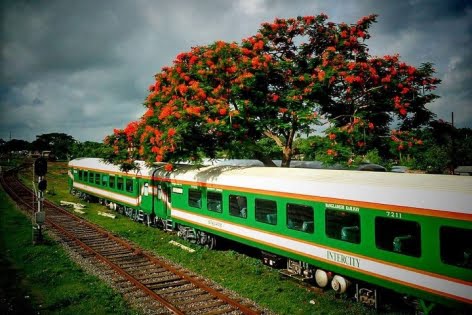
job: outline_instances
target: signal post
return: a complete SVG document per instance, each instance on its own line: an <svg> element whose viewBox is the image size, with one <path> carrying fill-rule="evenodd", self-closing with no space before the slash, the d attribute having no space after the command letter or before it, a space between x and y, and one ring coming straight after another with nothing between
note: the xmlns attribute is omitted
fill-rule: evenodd
<svg viewBox="0 0 472 315"><path fill-rule="evenodd" d="M42 228L45 222L45 211L43 210L44 192L47 187L47 182L45 178L47 171L47 161L44 157L40 157L35 160L34 165L34 176L38 176L37 189L37 211L34 212L33 219L33 244L40 243L43 241Z"/></svg>

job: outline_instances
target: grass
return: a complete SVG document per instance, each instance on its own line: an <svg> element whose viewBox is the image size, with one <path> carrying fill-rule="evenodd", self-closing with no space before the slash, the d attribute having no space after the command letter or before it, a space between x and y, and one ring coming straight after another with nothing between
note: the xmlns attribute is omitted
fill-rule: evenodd
<svg viewBox="0 0 472 315"><path fill-rule="evenodd" d="M236 248L212 251L186 242L171 234L136 223L119 214L116 219L112 219L98 215L98 211L108 211L102 205L90 203L86 204L85 213L81 216L128 240L132 241L147 250L181 265L186 268L203 276L209 278L223 286L248 298L278 314L367 314L372 312L357 303L336 298L331 290L321 294L314 293L293 280L281 277L277 271L262 264L260 260L238 252ZM48 181L48 189L53 188L53 194L47 193L45 197L59 204L60 200L84 203L68 193L66 163L49 163L46 177ZM195 249L195 253L190 253L168 243L172 239ZM26 183L31 183L31 170L22 172L21 176Z"/></svg>
<svg viewBox="0 0 472 315"><path fill-rule="evenodd" d="M67 314L136 314L127 305L121 296L97 278L86 273L70 259L62 247L46 236L44 244L32 245L32 231L31 220L21 212L17 210L15 206L6 195L4 191L0 189L0 301L0 314Z"/></svg>

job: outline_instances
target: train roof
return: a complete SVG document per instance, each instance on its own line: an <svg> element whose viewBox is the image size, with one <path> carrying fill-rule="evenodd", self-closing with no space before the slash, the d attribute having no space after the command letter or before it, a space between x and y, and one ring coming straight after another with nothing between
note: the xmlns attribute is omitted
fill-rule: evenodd
<svg viewBox="0 0 472 315"><path fill-rule="evenodd" d="M290 194L314 196L340 203L344 200L349 201L418 208L455 212L472 215L472 177L466 176L419 174L322 169L282 168L243 166L235 166L227 162L199 168L190 165L178 167L171 173L166 173L163 169L155 173L159 176L166 177L176 181L202 183L215 187L240 188ZM70 162L70 166L78 166L115 172L120 172L118 166L103 163L98 159L78 159ZM146 167L143 163L139 162L142 167L138 175L151 177L154 169ZM394 207L390 211L396 211Z"/></svg>
<svg viewBox="0 0 472 315"><path fill-rule="evenodd" d="M116 165L104 162L103 159L97 158L78 158L68 162L69 167L86 168L86 169L99 170L115 173L123 173L118 165ZM147 167L143 160L134 162L139 166L139 170L131 170L126 174L131 175L152 176L152 171L153 173L154 168Z"/></svg>

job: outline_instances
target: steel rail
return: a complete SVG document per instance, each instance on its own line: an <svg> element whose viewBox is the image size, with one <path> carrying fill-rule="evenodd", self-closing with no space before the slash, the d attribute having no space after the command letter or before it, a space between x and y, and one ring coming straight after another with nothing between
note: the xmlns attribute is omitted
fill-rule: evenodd
<svg viewBox="0 0 472 315"><path fill-rule="evenodd" d="M66 230L60 226L56 224L50 220L46 219L46 222L58 230L84 249L89 252L95 255L95 257L107 264L115 271L124 277L132 283L137 287L144 291L150 296L157 300L162 304L169 310L177 314L183 315L185 313L173 305L168 301L150 289L140 282L130 274L107 258L105 257L89 246L81 241L71 233Z"/></svg>
<svg viewBox="0 0 472 315"><path fill-rule="evenodd" d="M114 241L133 253L135 255L139 255L146 258L151 262L164 268L178 276L184 280L203 290L247 315L261 314L261 312L256 311L240 303L206 284L166 263L136 248L129 243L118 237L113 235L104 229L77 216L44 199L44 205L49 209L53 209L94 230L110 240ZM166 308L176 314L185 314L185 313L161 296L149 288L119 266L80 240L62 227L46 217L46 223L53 227L88 252L92 254L99 260L107 264L116 272L128 280L134 285L159 302ZM1 182L10 195L15 196L15 201L20 202L34 212L34 206L25 201L7 184L3 174L1 174ZM16 181L16 185L31 193L33 200L37 198L27 186L22 183L13 175L12 180Z"/></svg>

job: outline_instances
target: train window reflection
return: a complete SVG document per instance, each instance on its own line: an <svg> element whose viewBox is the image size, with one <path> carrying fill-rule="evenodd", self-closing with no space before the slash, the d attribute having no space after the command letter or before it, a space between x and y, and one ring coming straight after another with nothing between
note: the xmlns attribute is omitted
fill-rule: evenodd
<svg viewBox="0 0 472 315"><path fill-rule="evenodd" d="M207 207L209 211L212 211L220 213L222 212L222 194L219 192L208 192L207 195Z"/></svg>
<svg viewBox="0 0 472 315"><path fill-rule="evenodd" d="M260 199L256 198L255 201L255 215L256 221L257 221L273 225L277 225L277 207L276 202L272 200Z"/></svg>
<svg viewBox="0 0 472 315"><path fill-rule="evenodd" d="M327 209L326 212L326 233L328 237L348 242L355 243L360 243L360 217L358 213L354 213L346 211L333 210Z"/></svg>
<svg viewBox="0 0 472 315"><path fill-rule="evenodd" d="M133 192L133 181L130 179L126 179L125 181L126 191L129 192Z"/></svg>
<svg viewBox="0 0 472 315"><path fill-rule="evenodd" d="M443 262L447 264L469 269L472 269L472 245L470 240L472 239L472 229L449 227L444 226L440 228L440 255Z"/></svg>
<svg viewBox="0 0 472 315"><path fill-rule="evenodd" d="M296 204L292 204L288 203L287 206L287 228L297 230L309 233L314 233L314 219L313 208L309 206Z"/></svg>
<svg viewBox="0 0 472 315"><path fill-rule="evenodd" d="M102 186L107 186L108 184L108 175L102 175Z"/></svg>
<svg viewBox="0 0 472 315"><path fill-rule="evenodd" d="M119 177L117 179L117 189L119 190L123 190L124 186L124 182L123 178Z"/></svg>
<svg viewBox="0 0 472 315"><path fill-rule="evenodd" d="M247 198L243 196L237 195L230 195L229 198L230 209L229 211L230 215L243 218L247 218Z"/></svg>
<svg viewBox="0 0 472 315"><path fill-rule="evenodd" d="M109 186L110 188L114 188L115 186L115 176L110 176L109 179Z"/></svg>
<svg viewBox="0 0 472 315"><path fill-rule="evenodd" d="M382 217L377 217L375 220L375 228L376 246L381 249L411 256L419 257L421 254L421 239L420 226L417 222L406 220Z"/></svg>
<svg viewBox="0 0 472 315"><path fill-rule="evenodd" d="M189 189L188 200L188 206L196 208L201 209L202 192L200 190L194 189Z"/></svg>

